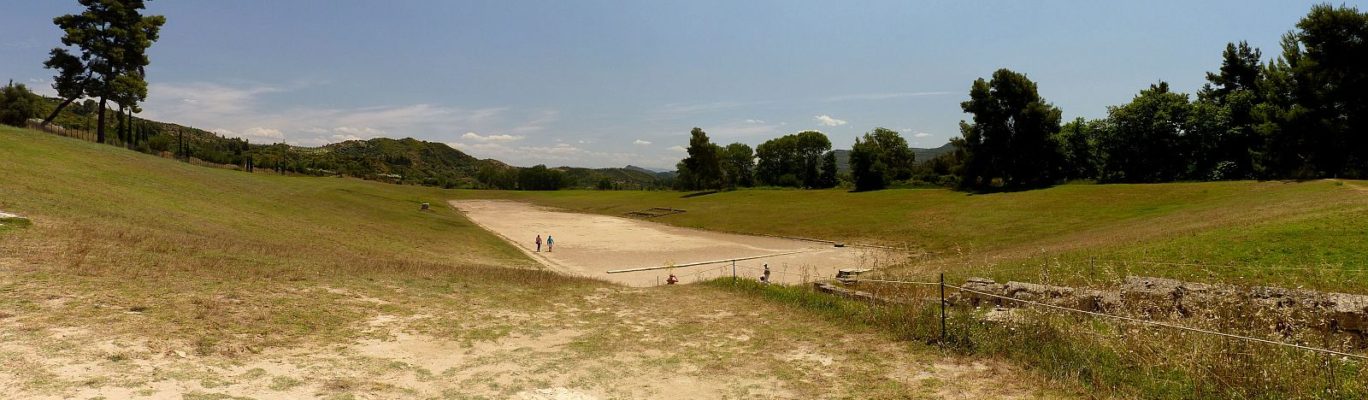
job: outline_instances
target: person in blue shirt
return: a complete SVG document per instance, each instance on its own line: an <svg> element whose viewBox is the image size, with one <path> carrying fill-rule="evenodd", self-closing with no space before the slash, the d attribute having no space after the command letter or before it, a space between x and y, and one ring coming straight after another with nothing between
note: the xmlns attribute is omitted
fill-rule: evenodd
<svg viewBox="0 0 1368 400"><path fill-rule="evenodd" d="M552 252L553 251L553 247L554 241L551 235L548 235L546 239L546 243L548 252Z"/></svg>

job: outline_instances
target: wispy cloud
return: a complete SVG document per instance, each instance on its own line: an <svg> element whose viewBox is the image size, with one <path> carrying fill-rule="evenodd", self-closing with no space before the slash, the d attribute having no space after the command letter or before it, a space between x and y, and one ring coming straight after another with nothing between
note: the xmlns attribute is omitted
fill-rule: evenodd
<svg viewBox="0 0 1368 400"><path fill-rule="evenodd" d="M648 146L652 144L652 143L653 142L644 140L638 139L633 142L633 144L641 146Z"/></svg>
<svg viewBox="0 0 1368 400"><path fill-rule="evenodd" d="M674 156L644 154L637 152L610 152L596 151L562 142L547 146L534 145L522 146L513 145L509 143L489 142L480 143L448 142L449 146L481 158L494 158L514 165L529 166L536 164L545 164L549 166L582 166L586 160L593 160L610 165L622 166L629 165L673 165L678 159Z"/></svg>
<svg viewBox="0 0 1368 400"><path fill-rule="evenodd" d="M932 136L932 134L925 132L918 132L912 135L915 137L918 138L924 138Z"/></svg>
<svg viewBox="0 0 1368 400"><path fill-rule="evenodd" d="M844 120L834 118L826 114L813 117L820 125L833 127L837 126L846 125L848 122Z"/></svg>
<svg viewBox="0 0 1368 400"><path fill-rule="evenodd" d="M889 99L913 97L936 96L953 94L956 92L942 91L927 91L925 92L903 92L881 93L850 94L827 97L823 101L831 102L854 101L885 100Z"/></svg>
<svg viewBox="0 0 1368 400"><path fill-rule="evenodd" d="M775 135L780 133L781 124L766 123L760 120L750 119L742 121L730 122L717 125L704 127L707 132L711 135L718 138L742 138L767 135Z"/></svg>
<svg viewBox="0 0 1368 400"><path fill-rule="evenodd" d="M401 105L383 105L353 108L303 107L274 107L270 96L286 96L315 84L273 85L254 84L234 85L206 82L173 83L155 82L150 85L145 117L213 130L228 136L312 146L347 140L365 139L383 136L413 136L431 139L455 137L462 132L510 132L497 135L481 135L479 139L466 137L473 141L509 141L521 139L524 133L541 130L556 119L556 111L543 110L524 113L522 119L504 107L466 108L424 103Z"/></svg>
<svg viewBox="0 0 1368 400"><path fill-rule="evenodd" d="M748 107L761 106L776 103L774 100L758 100L756 101L723 101L700 103L675 103L667 104L649 112L652 117L656 119L674 119L687 117L696 115Z"/></svg>
<svg viewBox="0 0 1368 400"><path fill-rule="evenodd" d="M508 142L522 140L524 136L519 136L503 134L497 135L481 135L474 132L467 132L461 136L462 139L471 140L479 142Z"/></svg>

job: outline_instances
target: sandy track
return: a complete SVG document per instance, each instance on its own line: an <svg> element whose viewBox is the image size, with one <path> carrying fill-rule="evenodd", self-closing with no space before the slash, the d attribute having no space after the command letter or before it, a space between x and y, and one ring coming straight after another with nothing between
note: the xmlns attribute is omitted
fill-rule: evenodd
<svg viewBox="0 0 1368 400"><path fill-rule="evenodd" d="M795 283L833 277L839 268L872 267L892 259L888 251L846 247L840 249L829 244L778 238L721 233L675 227L634 219L559 211L522 202L495 200L460 200L449 202L477 224L509 241L553 270L568 274L605 279L633 286L649 286L664 282L672 270L664 269L627 273L607 274L612 270L695 263L758 256L766 257L736 262L738 275L752 279L758 277L762 264L769 263L774 282ZM732 275L731 263L717 263L672 268L684 284L707 278ZM536 252L534 239L538 235L555 237L555 252Z"/></svg>

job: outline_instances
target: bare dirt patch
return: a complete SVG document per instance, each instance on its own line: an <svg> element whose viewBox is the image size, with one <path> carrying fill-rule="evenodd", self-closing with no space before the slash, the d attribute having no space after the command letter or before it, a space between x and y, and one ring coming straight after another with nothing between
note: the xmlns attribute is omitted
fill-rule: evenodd
<svg viewBox="0 0 1368 400"><path fill-rule="evenodd" d="M99 329L33 325L42 321L19 317L0 326L0 391L18 398L120 398L143 399L225 398L287 399L292 398L722 399L727 398L1021 398L1061 397L1040 389L1040 380L997 361L967 361L915 344L897 342L874 330L840 325L808 314L795 314L775 303L692 285L648 289L601 287L541 291L539 297L484 302L495 294L469 291L387 290L383 284L372 287L314 286L307 293L343 291L357 298L372 298L380 301L337 300L334 306L370 316L355 322L356 335L269 349L256 353L196 354L189 343Z"/></svg>
<svg viewBox="0 0 1368 400"><path fill-rule="evenodd" d="M650 286L662 283L673 272L684 284L698 280L732 275L731 263L715 263L627 273L607 274L611 270L686 264L758 256L762 257L737 262L736 275L753 279L760 275L764 264L770 265L772 282L794 283L833 278L838 269L856 267L873 268L901 260L903 256L886 250L849 247L835 247L830 244L799 240L722 233L675 227L635 219L567 212L520 202L499 200L459 200L450 203L477 224L509 241L551 269L567 274L605 279L633 286ZM537 251L535 241L537 235L555 237L555 249Z"/></svg>

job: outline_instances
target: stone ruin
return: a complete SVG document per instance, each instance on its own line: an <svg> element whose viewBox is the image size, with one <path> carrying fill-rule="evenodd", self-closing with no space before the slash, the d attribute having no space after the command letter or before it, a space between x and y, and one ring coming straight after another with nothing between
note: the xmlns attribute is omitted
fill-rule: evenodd
<svg viewBox="0 0 1368 400"><path fill-rule="evenodd" d="M1009 298L1042 303L1092 312L1159 319L1224 317L1269 323L1273 330L1286 335L1291 335L1304 328L1353 334L1361 339L1368 339L1368 296L1360 295L1274 287L1247 287L1194 283L1165 278L1129 276L1125 278L1119 290L1086 289L1011 281L1003 284L984 278L970 278L963 284L963 288ZM958 292L946 299L953 303L965 303L974 306L1020 307L1021 303L996 297L968 292Z"/></svg>

